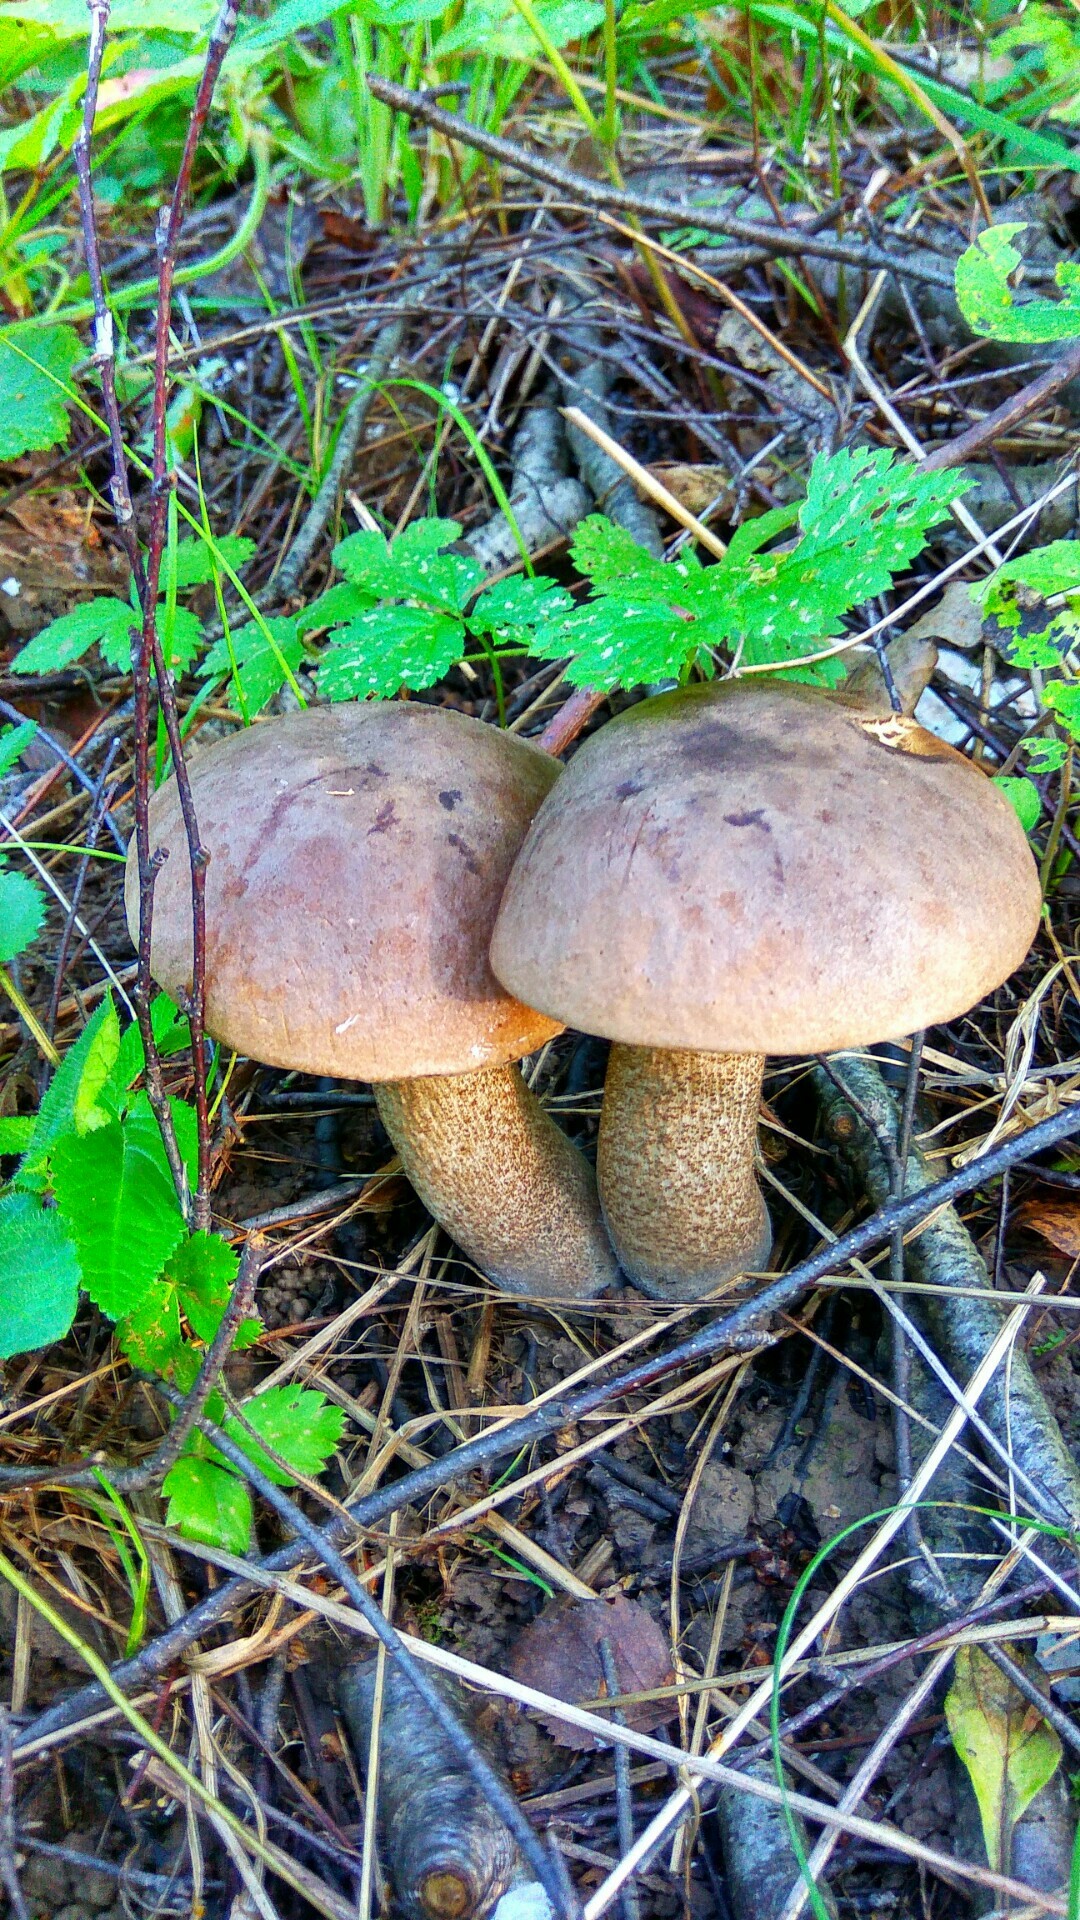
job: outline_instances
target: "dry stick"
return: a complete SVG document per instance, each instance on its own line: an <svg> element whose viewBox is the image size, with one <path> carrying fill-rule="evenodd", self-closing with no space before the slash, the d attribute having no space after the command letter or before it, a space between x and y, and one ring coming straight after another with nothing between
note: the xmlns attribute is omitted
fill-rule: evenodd
<svg viewBox="0 0 1080 1920"><path fill-rule="evenodd" d="M960 435L933 450L920 465L923 472L939 471L961 465L1000 435L1012 429L1052 398L1065 386L1080 376L1080 340L1077 340L1038 375L981 420L974 423Z"/></svg>
<svg viewBox="0 0 1080 1920"><path fill-rule="evenodd" d="M146 576L138 543L115 379L115 328L105 297L93 197L90 158L110 0L89 0L91 21L87 84L80 130L74 145L85 253L94 309L94 365L98 367L112 456L110 492L117 527L124 544L145 618L147 605ZM133 1002L143 1046L147 1094L159 1128L172 1179L180 1202L187 1208L187 1175L163 1081L161 1063L150 1017L150 955L153 897L157 868L150 856L148 814L150 783L150 693L147 649L132 625L132 651L136 761L135 830L139 878L139 961Z"/></svg>
<svg viewBox="0 0 1080 1920"><path fill-rule="evenodd" d="M575 1904L566 1900L564 1887L551 1859L513 1795L470 1734L463 1727L442 1692L407 1646L335 1545L220 1427L199 1415L198 1428L311 1550L322 1560L435 1719L463 1765L511 1834L556 1909L567 1920L575 1920ZM183 1406L182 1397L159 1381L155 1383L160 1394L174 1405Z"/></svg>
<svg viewBox="0 0 1080 1920"><path fill-rule="evenodd" d="M137 735L137 803L149 804L149 659L151 655L171 752L190 860L193 940L192 989L186 1008L190 1024L195 1107L198 1131L198 1178L191 1215L194 1230L210 1229L209 1170L210 1149L205 1050L206 945L205 872L208 856L202 845L186 767L179 718L171 676L161 651L156 622L157 599L173 478L168 470L166 425L172 296L178 244L194 160L205 125L219 73L236 30L238 15L236 0L223 0L211 35L166 219L160 231L158 302L155 337L152 474L149 539L138 672L146 681L145 735ZM149 987L149 937L144 940L140 917L140 962L146 945L146 991ZM148 827L139 848L141 884L144 847L149 856Z"/></svg>
<svg viewBox="0 0 1080 1920"><path fill-rule="evenodd" d="M107 813L106 798L107 783L120 742L115 738L109 747L96 789L85 835L85 850L71 890L70 903L57 956L53 984L45 1020L45 1029L50 1039L54 1038L68 957L82 895L101 824Z"/></svg>
<svg viewBox="0 0 1080 1920"><path fill-rule="evenodd" d="M31 1920L19 1878L16 1857L15 1800L15 1781L10 1721L6 1707L0 1706L0 1881L6 1894L13 1920Z"/></svg>
<svg viewBox="0 0 1080 1920"><path fill-rule="evenodd" d="M49 750L90 796L95 795L97 783L79 764L77 760L45 729L37 722L37 729L35 738ZM104 821L118 851L122 854L126 852L126 840L112 814L106 810ZM14 724L22 724L26 716L6 700L0 697L0 716ZM28 697L34 694L34 686L28 682L24 690Z"/></svg>
<svg viewBox="0 0 1080 1920"><path fill-rule="evenodd" d="M751 221L714 209L651 196L638 195L583 176L499 136L490 134L436 105L428 94L405 88L373 74L366 77L368 87L376 98L516 171L550 184L582 207L628 212L675 227L692 217L695 225L704 231L746 241L766 248L770 255L813 254L869 270L884 270L953 292L953 277L949 269L930 267L923 252L900 256L871 243L858 245L832 240L796 227L784 228L763 222Z"/></svg>
<svg viewBox="0 0 1080 1920"><path fill-rule="evenodd" d="M669 1349L575 1393L550 1399L536 1409L504 1420L493 1430L349 1506L353 1527L375 1526L399 1507L426 1500L431 1494L522 1447L589 1415L610 1401L646 1389L684 1366L694 1365L744 1337L762 1320L785 1307L820 1279L889 1237L894 1230L913 1226L1021 1160L1050 1149L1080 1131L1080 1105L1051 1116L928 1188L912 1191L823 1247L775 1282ZM132 1659L120 1662L111 1670L114 1681L123 1688L142 1687L169 1669L197 1639L229 1617L259 1584L239 1576L222 1585ZM17 1739L16 1749L64 1727L100 1705L104 1692L95 1682L43 1712ZM304 1560L304 1546L290 1543L260 1563L264 1572L288 1571ZM62 1468L52 1478L53 1485L66 1484ZM334 1527L332 1538L345 1537Z"/></svg>

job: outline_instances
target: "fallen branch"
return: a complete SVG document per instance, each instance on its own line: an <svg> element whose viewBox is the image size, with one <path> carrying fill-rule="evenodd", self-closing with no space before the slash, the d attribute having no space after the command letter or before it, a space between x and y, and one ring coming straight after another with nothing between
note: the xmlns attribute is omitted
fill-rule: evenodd
<svg viewBox="0 0 1080 1920"><path fill-rule="evenodd" d="M1080 1107L1071 1106L1010 1139L932 1186L906 1193L757 1293L668 1350L574 1393L549 1398L389 1485L361 1497L329 1532L333 1539L348 1537L356 1526L374 1526L402 1507L413 1504L616 1400L649 1387L674 1372L755 1338L754 1329L764 1319L788 1305L819 1280L838 1271L850 1260L984 1184L1020 1160L1050 1149L1080 1131ZM146 1686L178 1662L197 1639L226 1620L258 1587L258 1582L238 1577L224 1583L131 1659L119 1662L111 1671L112 1682L125 1688ZM64 1728L100 1705L104 1694L97 1684L83 1688L45 1711L16 1737L16 1749ZM304 1545L291 1542L261 1562L264 1572L289 1571L306 1558ZM67 1477L60 1467L50 1483L62 1487Z"/></svg>
<svg viewBox="0 0 1080 1920"><path fill-rule="evenodd" d="M883 270L953 292L951 269L931 266L924 250L913 248L901 256L870 242L859 244L835 240L794 225L787 227L743 219L721 209L631 193L581 175L497 135L490 134L436 105L432 97L369 73L365 81L374 97L511 169L555 187L577 206L630 213L673 227L690 222L700 230L762 246L770 256L809 254L872 271Z"/></svg>

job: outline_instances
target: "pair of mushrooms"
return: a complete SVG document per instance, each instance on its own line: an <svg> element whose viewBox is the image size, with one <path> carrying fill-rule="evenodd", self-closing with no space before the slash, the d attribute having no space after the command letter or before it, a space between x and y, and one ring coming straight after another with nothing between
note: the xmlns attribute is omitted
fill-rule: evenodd
<svg viewBox="0 0 1080 1920"><path fill-rule="evenodd" d="M380 1114L415 1190L466 1253L503 1289L547 1297L591 1299L623 1272L653 1298L690 1301L768 1260L772 1233L753 1167L764 1055L839 1050L899 1036L966 1011L1021 963L1038 925L1041 891L1027 841L1009 804L977 768L908 718L879 716L799 684L748 680L687 688L636 705L581 745L567 770L531 745L450 711L408 702L317 708L249 729L196 758L190 775L202 837L212 856L207 874L207 1026L232 1048L274 1065L373 1082ZM527 1089L516 1064L566 1025L611 1039L596 1175ZM174 782L153 800L152 839L171 854L157 880L151 958L155 977L175 995L191 982L191 924L185 841ZM139 903L132 873L127 906L134 931Z"/></svg>

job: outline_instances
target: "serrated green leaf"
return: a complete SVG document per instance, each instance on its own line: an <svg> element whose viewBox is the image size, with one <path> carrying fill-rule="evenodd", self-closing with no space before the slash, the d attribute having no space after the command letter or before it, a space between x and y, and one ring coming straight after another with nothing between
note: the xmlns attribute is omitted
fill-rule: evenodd
<svg viewBox="0 0 1080 1920"><path fill-rule="evenodd" d="M15 1193L0 1200L0 1358L40 1348L67 1333L76 1311L80 1281L78 1254L58 1214L27 1194Z"/></svg>
<svg viewBox="0 0 1080 1920"><path fill-rule="evenodd" d="M170 1377L184 1348L176 1292L174 1288L156 1284L148 1288L145 1297L117 1322L116 1335L122 1349L133 1366L142 1370Z"/></svg>
<svg viewBox="0 0 1080 1920"><path fill-rule="evenodd" d="M1026 222L1008 222L990 226L977 236L974 244L961 255L955 269L956 296L965 319L974 332L996 340L1034 344L1074 338L1080 333L1080 265L1073 261L1061 261L1055 271L1055 281L1065 296L1060 302L1036 298L1019 303L1009 283L1011 275L1022 265L1022 256L1012 244L1013 237L1025 230Z"/></svg>
<svg viewBox="0 0 1080 1920"><path fill-rule="evenodd" d="M200 669L206 681L229 677L228 704L238 711L245 707L250 718L259 713L286 683L289 671L295 674L304 660L304 646L296 619L275 616L264 623L271 637L269 642L258 622L249 622L231 635L235 674L227 643L223 638L210 648ZM243 696L241 701L236 684L237 679Z"/></svg>
<svg viewBox="0 0 1080 1920"><path fill-rule="evenodd" d="M87 1051L73 1100L72 1116L75 1132L83 1134L106 1122L109 1116L102 1104L102 1096L116 1065L120 1047L119 1022L110 998L104 1004L104 1016Z"/></svg>
<svg viewBox="0 0 1080 1920"><path fill-rule="evenodd" d="M144 1070L145 1058L142 1038L137 1022L132 1019L121 1036L115 1064L101 1095L102 1102L117 1116L126 1104L122 1097ZM151 1030L160 1055L167 1058L190 1046L190 1025L186 1017L166 993L158 993L150 1005Z"/></svg>
<svg viewBox="0 0 1080 1920"><path fill-rule="evenodd" d="M41 930L45 914L45 896L41 888L22 874L0 870L0 963L6 962L29 946Z"/></svg>
<svg viewBox="0 0 1080 1920"><path fill-rule="evenodd" d="M525 651L537 651L535 643L540 636L548 637L560 631L566 620L574 611L574 601L568 593L544 577L513 576L497 582L483 592L466 620L467 629L474 634L488 633L500 643L522 646Z"/></svg>
<svg viewBox="0 0 1080 1920"><path fill-rule="evenodd" d="M243 1403L243 1419L292 1471L288 1473L264 1452L235 1416L230 1415L223 1424L226 1433L276 1485L291 1485L295 1477L316 1477L340 1440L345 1418L343 1410L328 1403L322 1394L302 1389L291 1383L271 1388Z"/></svg>
<svg viewBox="0 0 1080 1920"><path fill-rule="evenodd" d="M575 564L598 592L668 605L672 603L680 576L702 571L695 559L686 553L680 556L682 567L675 567L658 559L641 546L627 531L595 513L585 518L576 529L571 545L571 553Z"/></svg>
<svg viewBox="0 0 1080 1920"><path fill-rule="evenodd" d="M6 774L14 765L24 752L38 731L36 723L28 720L0 730L0 776Z"/></svg>
<svg viewBox="0 0 1080 1920"><path fill-rule="evenodd" d="M677 677L697 647L697 629L668 608L657 604L630 604L609 596L577 610L560 633L556 628L539 636L533 650L545 657L560 657L569 651L574 655L567 668L567 679L573 684L608 690L617 686L632 687Z"/></svg>
<svg viewBox="0 0 1080 1920"><path fill-rule="evenodd" d="M988 1861L994 1872L1010 1871L1013 1835L1017 1823L1038 1792L1051 1781L1060 1763L1062 1749L1058 1735L1039 1712L976 1644L957 1649L952 1685L945 1701L945 1717L955 1750L969 1774L979 1807Z"/></svg>
<svg viewBox="0 0 1080 1920"><path fill-rule="evenodd" d="M170 1259L165 1270L165 1281L176 1288L179 1304L197 1338L206 1342L213 1340L230 1299L239 1264L238 1256L228 1243L218 1235L198 1231L184 1241ZM241 1323L233 1344L237 1349L250 1345L261 1333L261 1322L250 1317Z"/></svg>
<svg viewBox="0 0 1080 1920"><path fill-rule="evenodd" d="M391 698L403 686L421 690L437 682L465 652L465 631L461 619L424 608L391 605L362 614L338 631L319 668L318 682L321 695L332 701L361 698L372 694Z"/></svg>
<svg viewBox="0 0 1080 1920"><path fill-rule="evenodd" d="M377 602L374 595L346 580L334 585L295 616L297 629L302 635L318 628L338 625L371 608Z"/></svg>
<svg viewBox="0 0 1080 1920"><path fill-rule="evenodd" d="M100 1030L112 1013L111 999L107 995L75 1043L68 1051L55 1071L41 1103L33 1135L24 1161L16 1177L19 1187L40 1190L48 1184L48 1158L57 1140L74 1129L75 1102L84 1067Z"/></svg>
<svg viewBox="0 0 1080 1920"><path fill-rule="evenodd" d="M175 606L170 619L164 600L158 604L157 615L158 636L166 663L173 672L182 672L196 656L204 641L204 630L198 617L188 609ZM125 621L113 623L98 639L99 649L103 659L121 673L131 672L132 666L131 629L140 625L139 619L129 607Z"/></svg>
<svg viewBox="0 0 1080 1920"><path fill-rule="evenodd" d="M36 1123L36 1116L31 1115L23 1116L0 1116L0 1155L22 1154L29 1145Z"/></svg>
<svg viewBox="0 0 1080 1920"><path fill-rule="evenodd" d="M994 776L994 783L1003 793L1013 807L1025 831L1029 834L1038 823L1043 805L1038 790L1032 781L1025 776Z"/></svg>
<svg viewBox="0 0 1080 1920"><path fill-rule="evenodd" d="M125 1104L125 1125L132 1143L142 1152L154 1160L164 1174L169 1171L158 1123L145 1090L138 1090ZM182 1100L170 1096L168 1101L178 1148L192 1189L196 1185L198 1152L197 1120L194 1108Z"/></svg>
<svg viewBox="0 0 1080 1920"><path fill-rule="evenodd" d="M163 1491L168 1499L166 1522L187 1538L222 1547L237 1554L246 1552L250 1541L252 1518L251 1498L245 1483L229 1470L204 1457L184 1453L163 1481Z"/></svg>
<svg viewBox="0 0 1080 1920"><path fill-rule="evenodd" d="M112 1318L120 1318L136 1310L184 1234L184 1223L158 1138L156 1153L148 1141L146 1129L128 1120L111 1122L81 1136L69 1133L57 1141L52 1153L52 1182L57 1204L77 1249L85 1288L93 1301Z"/></svg>
<svg viewBox="0 0 1080 1920"><path fill-rule="evenodd" d="M392 551L396 560L426 558L442 551L461 537L462 529L461 524L453 520L434 517L426 517L412 522L397 535L392 544Z"/></svg>
<svg viewBox="0 0 1080 1920"><path fill-rule="evenodd" d="M73 368L87 355L77 333L66 324L42 328L29 322L0 328L0 460L9 461L29 451L42 451L69 438L68 396L71 389Z"/></svg>
<svg viewBox="0 0 1080 1920"><path fill-rule="evenodd" d="M101 597L76 607L44 628L17 654L11 664L14 672L39 674L62 670L80 659L95 644L100 646L104 658L128 671L131 663L130 631L140 623L130 604L110 597Z"/></svg>
<svg viewBox="0 0 1080 1920"><path fill-rule="evenodd" d="M439 551L461 533L456 522L417 521L390 545L375 530L365 530L348 537L334 549L334 561L349 583L382 600L418 602L441 611L461 610L486 579L484 568L473 557Z"/></svg>
<svg viewBox="0 0 1080 1920"><path fill-rule="evenodd" d="M215 571L215 554L208 541L193 536L181 539L177 544L175 559L175 583L177 591L184 591L213 580ZM239 573L256 552L257 542L244 536L225 535L216 539L214 545L220 560Z"/></svg>

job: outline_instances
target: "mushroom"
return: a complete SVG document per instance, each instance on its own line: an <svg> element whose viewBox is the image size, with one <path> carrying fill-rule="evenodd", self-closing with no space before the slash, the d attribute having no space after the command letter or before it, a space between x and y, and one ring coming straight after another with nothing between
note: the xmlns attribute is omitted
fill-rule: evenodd
<svg viewBox="0 0 1080 1920"><path fill-rule="evenodd" d="M1037 873L1020 824L1004 796L970 762L905 716L873 714L800 684L747 679L687 687L635 705L584 743L535 817L504 892L491 947L493 969L506 988L558 1020L613 1040L600 1129L598 1176L602 1207L623 1270L640 1289L655 1298L689 1300L766 1263L772 1236L754 1171L755 1130L765 1055L839 1050L899 1036L966 1011L1021 963L1038 926L1041 901Z"/></svg>
<svg viewBox="0 0 1080 1920"><path fill-rule="evenodd" d="M262 1062L315 1074L374 1082L379 1112L413 1186L432 1214L488 1276L509 1291L572 1299L593 1297L616 1277L589 1165L527 1089L516 1063L562 1029L504 992L491 974L487 946L505 878L536 808L560 772L558 763L526 743L451 711L408 702L318 707L250 727L196 756L189 772L201 836L210 856L206 879L206 1015L208 1031L232 1048ZM192 972L191 878L175 779L159 790L151 805L151 842L170 855L158 875L153 908L151 965L154 976L174 997L189 992ZM138 877L131 857L126 881L129 926L138 937Z"/></svg>

